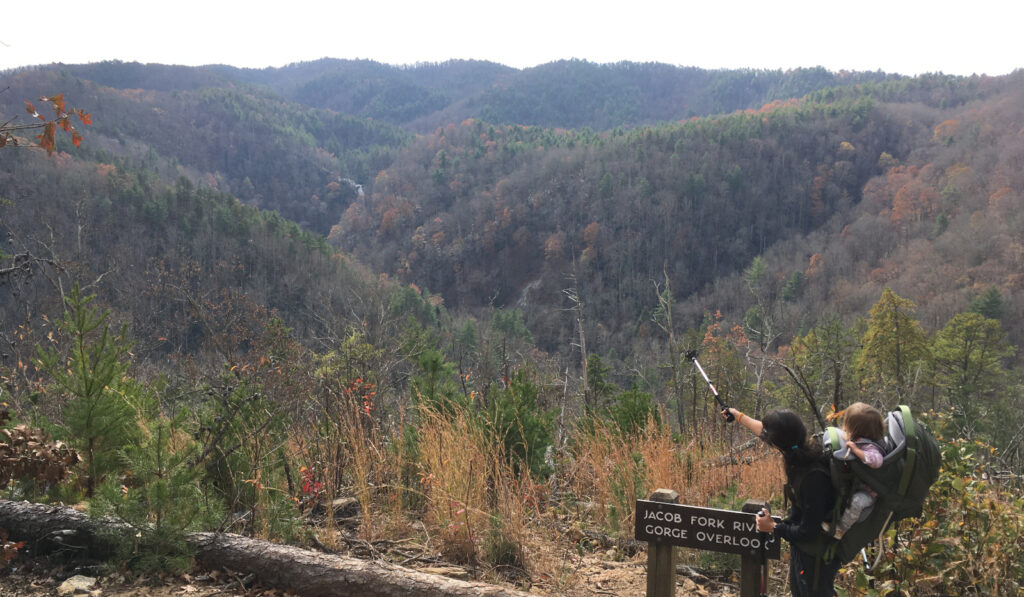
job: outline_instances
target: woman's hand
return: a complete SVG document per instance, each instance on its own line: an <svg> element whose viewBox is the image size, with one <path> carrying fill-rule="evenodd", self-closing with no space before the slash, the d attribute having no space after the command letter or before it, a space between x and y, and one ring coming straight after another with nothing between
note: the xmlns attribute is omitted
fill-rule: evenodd
<svg viewBox="0 0 1024 597"><path fill-rule="evenodd" d="M774 532L776 524L775 520L771 517L769 511L765 508L763 508L756 518L756 527L759 532L770 533Z"/></svg>

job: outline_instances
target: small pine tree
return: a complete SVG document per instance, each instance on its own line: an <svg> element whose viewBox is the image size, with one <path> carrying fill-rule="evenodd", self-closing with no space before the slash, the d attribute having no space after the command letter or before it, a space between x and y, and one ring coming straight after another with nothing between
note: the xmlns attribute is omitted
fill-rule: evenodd
<svg viewBox="0 0 1024 597"><path fill-rule="evenodd" d="M54 346L38 349L39 366L52 377L50 389L62 397L64 426L70 443L79 453L84 463L86 496L91 497L106 475L120 468L119 450L137 438L138 427L135 423L137 388L125 375L129 365L126 359L131 346L126 337L126 327L118 335L111 334L108 311L102 312L91 304L95 296L84 296L76 283L67 299L67 311L57 327L67 338L68 347Z"/></svg>
<svg viewBox="0 0 1024 597"><path fill-rule="evenodd" d="M223 510L223 506L200 487L202 470L190 464L198 452L198 444L186 428L186 412L182 411L172 418L155 411L146 418L140 440L119 453L127 474L123 480L111 478L102 486L98 496L89 505L93 515L114 515L135 529L134 541L122 542L117 558L129 562L132 568L141 572L180 572L190 568L193 551L185 540L188 532L215 528Z"/></svg>
<svg viewBox="0 0 1024 597"><path fill-rule="evenodd" d="M597 354L590 354L586 362L587 370L587 383L585 401L585 406L589 408L591 404L595 405L599 408L619 389L612 382L608 381L610 369Z"/></svg>
<svg viewBox="0 0 1024 597"><path fill-rule="evenodd" d="M538 387L527 378L522 371L518 371L510 381L508 389L492 388L492 395L489 400L488 421L490 430L503 445L505 454L516 472L527 469L536 476L544 476L551 472L545 461L545 451L553 443L554 412L542 410L538 402Z"/></svg>
<svg viewBox="0 0 1024 597"><path fill-rule="evenodd" d="M995 286L990 286L984 293L970 302L969 307L970 312L979 314L989 319L997 320L1001 320L1004 308L1002 295Z"/></svg>
<svg viewBox="0 0 1024 597"><path fill-rule="evenodd" d="M608 408L606 412L606 418L615 423L618 428L623 435L629 435L641 433L646 429L648 422L652 417L655 425L660 425L660 415L651 394L642 391L634 380L631 388L620 393L616 396L614 401Z"/></svg>
<svg viewBox="0 0 1024 597"><path fill-rule="evenodd" d="M446 360L443 353L435 349L427 349L419 356L418 363L421 373L412 380L416 404L449 416L469 407L468 398L459 393L455 380L454 365Z"/></svg>

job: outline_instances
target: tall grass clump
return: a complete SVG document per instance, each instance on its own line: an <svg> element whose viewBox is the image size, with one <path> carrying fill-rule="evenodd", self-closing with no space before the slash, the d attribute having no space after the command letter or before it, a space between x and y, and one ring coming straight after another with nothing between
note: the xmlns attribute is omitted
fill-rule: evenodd
<svg viewBox="0 0 1024 597"><path fill-rule="evenodd" d="M462 409L441 411L424 407L419 410L418 430L420 461L420 482L427 501L426 520L440 538L443 555L449 560L460 563L477 563L480 541L486 528L490 503L489 487L494 481L492 451L483 428L469 411Z"/></svg>
<svg viewBox="0 0 1024 597"><path fill-rule="evenodd" d="M328 531L321 540L335 548L337 527L334 505L339 498L348 497L357 499L361 516L359 531L362 538L371 540L380 533L377 503L390 488L391 475L385 447L384 432L378 419L374 416L376 392L376 385L359 377L347 382L333 384L323 392L316 417L317 422L297 427L294 431L291 449L292 459L300 463L298 488L300 508L307 511L323 512L324 524Z"/></svg>
<svg viewBox="0 0 1024 597"><path fill-rule="evenodd" d="M750 455L733 455L720 426L710 423L698 426L687 443L680 443L667 426L658 423L659 419L651 414L644 424L625 430L615 418L589 417L581 422L573 442L574 469L570 474L578 499L591 501L593 520L613 533L625 536L632 534L636 499L645 499L657 488L668 488L679 492L681 503L700 506L720 506L724 495L741 495L769 499L781 493L783 479L781 465L773 460L762 464L761 459L773 455L757 444Z"/></svg>
<svg viewBox="0 0 1024 597"><path fill-rule="evenodd" d="M416 431L420 486L425 499L424 519L440 542L440 551L447 560L463 564L489 564L505 576L520 576L527 566L525 545L532 513L530 506L532 482L526 461L509 454L507 427L495 427L483 414L468 409L438 410L421 407Z"/></svg>
<svg viewBox="0 0 1024 597"><path fill-rule="evenodd" d="M637 433L625 433L615 420L589 416L581 422L574 440L575 469L572 473L573 488L579 500L588 500L593 504L592 515L595 522L604 526L614 533L624 535L631 532L636 500L644 497L652 486L671 482L674 476L681 476L673 459L672 437L668 431L657 424L652 416Z"/></svg>

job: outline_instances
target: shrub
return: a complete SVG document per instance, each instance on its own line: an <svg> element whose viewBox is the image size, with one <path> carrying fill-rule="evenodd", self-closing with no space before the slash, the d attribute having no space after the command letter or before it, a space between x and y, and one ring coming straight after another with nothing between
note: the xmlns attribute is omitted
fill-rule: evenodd
<svg viewBox="0 0 1024 597"><path fill-rule="evenodd" d="M544 459L546 448L552 444L554 413L550 411L542 411L537 402L538 391L537 386L531 383L520 370L514 376L507 389L494 389L491 393L487 416L489 429L493 434L495 440L503 446L505 456L517 475L522 471L527 470L535 476L545 476L553 472Z"/></svg>
<svg viewBox="0 0 1024 597"><path fill-rule="evenodd" d="M642 391L634 384L631 389L618 394L611 405L606 409L606 417L615 423L622 434L633 434L642 432L649 423L660 426L661 420L660 414L650 394Z"/></svg>
<svg viewBox="0 0 1024 597"><path fill-rule="evenodd" d="M241 382L231 374L225 374L223 384L208 391L208 401L200 413L198 438L203 448L196 461L203 470L206 484L216 489L229 510L242 515L235 519L245 524L241 532L254 536L288 538L295 534L295 509L289 495L280 488L284 485L284 448L286 431L284 413L264 393L259 386Z"/></svg>

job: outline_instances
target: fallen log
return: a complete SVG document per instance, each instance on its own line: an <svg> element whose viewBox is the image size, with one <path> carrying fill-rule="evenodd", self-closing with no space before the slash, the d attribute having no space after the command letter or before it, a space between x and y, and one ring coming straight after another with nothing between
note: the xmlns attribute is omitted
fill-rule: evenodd
<svg viewBox="0 0 1024 597"><path fill-rule="evenodd" d="M254 574L266 586L289 591L307 597L330 596L344 594L384 597L411 595L434 597L452 596L519 597L526 593L487 584L460 580L420 572L387 562L361 559L329 554L225 533L195 533L188 536L189 543L197 550L196 558L209 568L225 567L239 573ZM12 540L24 541L44 551L60 546L77 548L93 555L110 553L112 537L127 530L124 526L108 520L94 519L71 508L0 500L0 527L7 530Z"/></svg>
<svg viewBox="0 0 1024 597"><path fill-rule="evenodd" d="M435 597L452 596L468 596L511 597L525 594L520 592L486 584L464 581L416 571L391 563L374 560L365 560L322 553L229 534L200 533L190 536L190 542L199 548L199 558L207 567L223 566L242 573L255 573L262 583L271 587L285 589L303 596L316 597L346 594L382 597L414 595Z"/></svg>
<svg viewBox="0 0 1024 597"><path fill-rule="evenodd" d="M70 507L30 503L26 501L0 500L0 529L5 529L12 541L25 541L33 554L49 553L59 549L79 551L98 559L104 559L113 553L118 535L129 532L127 526L112 520L95 519Z"/></svg>

